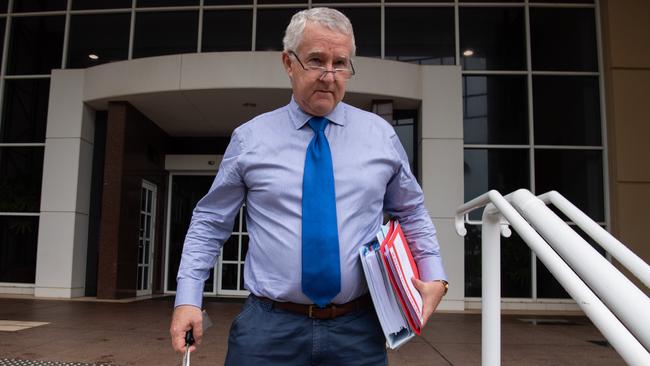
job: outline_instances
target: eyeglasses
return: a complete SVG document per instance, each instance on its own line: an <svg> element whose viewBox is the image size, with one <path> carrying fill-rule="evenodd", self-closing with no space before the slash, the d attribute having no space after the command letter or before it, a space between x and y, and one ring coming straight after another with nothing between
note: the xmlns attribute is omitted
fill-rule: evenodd
<svg viewBox="0 0 650 366"><path fill-rule="evenodd" d="M333 77L339 76L346 80L351 78L351 76L355 74L355 71L351 60L348 60L339 62L335 62L332 69L330 71L326 66L322 66L322 62L317 58L308 60L305 66L294 51L288 51L288 53L294 57L305 71L315 76L319 79L326 75L328 73L332 73Z"/></svg>

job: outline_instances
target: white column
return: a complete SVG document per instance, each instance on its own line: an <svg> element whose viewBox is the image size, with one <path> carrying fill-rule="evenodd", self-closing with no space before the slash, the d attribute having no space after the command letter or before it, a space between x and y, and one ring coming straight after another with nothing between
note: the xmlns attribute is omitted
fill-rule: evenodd
<svg viewBox="0 0 650 366"><path fill-rule="evenodd" d="M426 206L438 231L438 237L441 247L441 253L450 283L449 291L439 306L440 310L464 310L464 240L455 233L454 224L454 216L457 207L464 203L463 179L463 129L462 112L461 69L457 66L421 66L422 98L420 133L421 155L419 160L421 165L420 170Z"/></svg>
<svg viewBox="0 0 650 366"><path fill-rule="evenodd" d="M94 111L83 103L84 83L84 70L53 70L51 79L44 160L36 271L35 296L44 297L75 297L84 295L91 180L94 130Z"/></svg>

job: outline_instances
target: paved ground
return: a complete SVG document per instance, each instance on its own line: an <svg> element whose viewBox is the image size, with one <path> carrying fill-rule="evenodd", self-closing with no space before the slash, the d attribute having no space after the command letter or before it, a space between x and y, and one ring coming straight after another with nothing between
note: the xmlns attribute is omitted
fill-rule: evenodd
<svg viewBox="0 0 650 366"><path fill-rule="evenodd" d="M47 322L47 324L16 331L0 331L0 360L34 360L122 365L180 365L181 357L171 350L168 335L168 324L172 308L171 297L126 303L21 299L0 298L0 321L0 329L11 329L11 323L20 328L20 322ZM502 323L502 365L624 365L623 361L610 346L596 344L605 339L584 316L548 315L543 316L521 315L504 315ZM389 353L390 366L479 365L481 352L480 337L480 314L456 313L441 313L435 315L419 337L397 351ZM225 356L229 325L242 306L242 301L215 301L206 303L206 308L216 326L209 329L202 347L192 356L192 365L221 365ZM561 320L560 322L534 324L520 319Z"/></svg>

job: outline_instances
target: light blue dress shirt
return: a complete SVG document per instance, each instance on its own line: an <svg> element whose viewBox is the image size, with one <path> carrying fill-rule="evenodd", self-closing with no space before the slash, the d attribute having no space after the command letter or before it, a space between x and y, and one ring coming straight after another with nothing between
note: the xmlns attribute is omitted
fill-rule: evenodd
<svg viewBox="0 0 650 366"><path fill-rule="evenodd" d="M186 304L201 307L204 283L214 265L224 243L231 234L236 215L242 204L246 201L249 242L244 275L247 289L255 295L282 301L308 304L312 302L301 292L301 215L302 183L306 149L314 133L307 123L311 116L303 112L293 98L288 105L261 115L235 129L211 188L196 206L185 241L177 279L176 306ZM392 126L380 117L341 102L327 117L331 121L325 131L331 149L334 173L340 249L341 290L332 303L346 303L368 292L357 251L361 245L374 239L382 223L384 212L399 219L423 280L447 279L440 257L436 232L424 204L423 193L411 171L406 154Z"/></svg>

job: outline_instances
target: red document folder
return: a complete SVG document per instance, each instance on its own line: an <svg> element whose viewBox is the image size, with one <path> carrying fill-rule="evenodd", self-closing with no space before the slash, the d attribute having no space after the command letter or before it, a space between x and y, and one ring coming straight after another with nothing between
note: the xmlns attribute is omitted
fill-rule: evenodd
<svg viewBox="0 0 650 366"><path fill-rule="evenodd" d="M391 220L389 230L384 240L380 246L381 257L392 286L410 326L415 333L420 335L422 323L422 300L419 293L412 284L411 276L419 279L419 273L399 223L395 220Z"/></svg>

